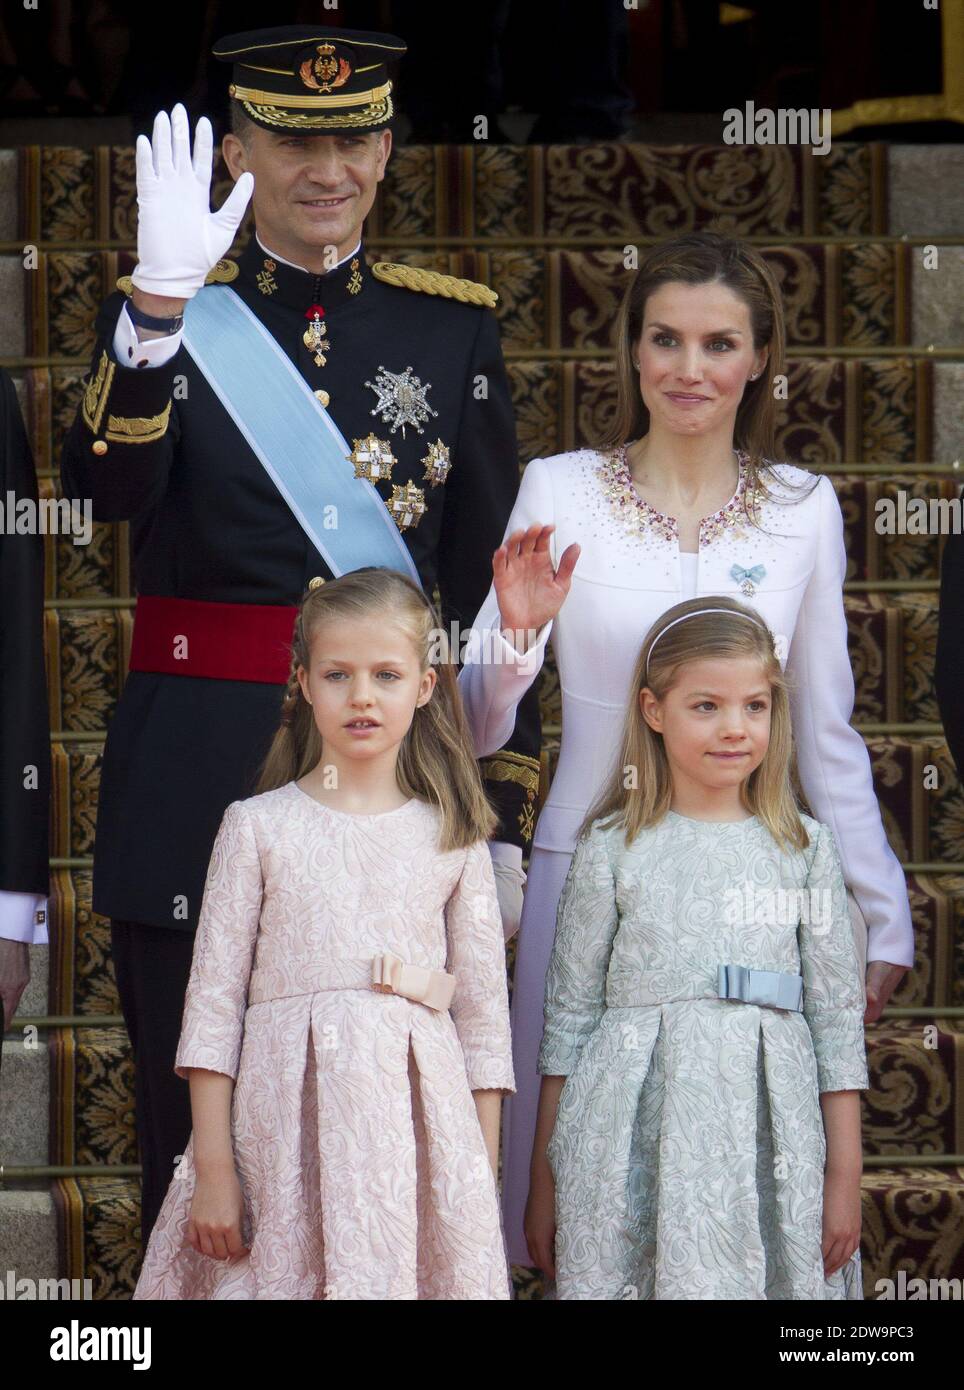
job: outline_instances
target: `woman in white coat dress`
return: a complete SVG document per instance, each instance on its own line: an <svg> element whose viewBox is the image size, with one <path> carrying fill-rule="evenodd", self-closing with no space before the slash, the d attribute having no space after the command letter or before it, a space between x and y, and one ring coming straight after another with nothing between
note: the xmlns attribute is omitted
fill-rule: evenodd
<svg viewBox="0 0 964 1390"><path fill-rule="evenodd" d="M516 959L512 1011L516 1095L506 1101L502 1196L510 1262L530 1263L523 1226L539 1088L536 1059L542 1032L544 984L559 902L580 822L605 780L618 745L629 680L643 637L662 612L688 597L727 594L751 603L769 624L793 687L792 709L800 782L815 817L833 828L849 888L866 924L868 1022L879 1013L913 957L913 934L905 878L884 834L864 739L849 725L855 697L842 595L846 566L841 513L831 481L773 460L776 374L782 369L784 330L779 290L766 264L752 248L717 234L697 232L649 249L626 294L615 329L619 404L611 438L601 446L533 460L527 465L503 544L493 558L494 584L477 618L459 681L480 757L501 747L512 730L516 705L539 671L550 632L562 690L562 737L557 769L534 835Z"/></svg>

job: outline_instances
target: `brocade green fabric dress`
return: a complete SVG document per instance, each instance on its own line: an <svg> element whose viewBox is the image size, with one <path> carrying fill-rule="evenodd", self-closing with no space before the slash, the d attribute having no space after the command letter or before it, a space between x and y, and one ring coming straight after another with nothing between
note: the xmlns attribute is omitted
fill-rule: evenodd
<svg viewBox="0 0 964 1390"><path fill-rule="evenodd" d="M782 851L757 817L725 823L699 821L671 812L626 848L622 828L596 822L577 846L561 899L545 997L545 1028L537 1066L541 1073L567 1076L547 1154L556 1180L556 1274L559 1299L837 1299L862 1297L859 1254L828 1279L824 1278L821 1248L825 1140L819 1092L868 1087L863 1024L864 999L840 859L829 828L803 816L811 844L804 850ZM722 964L803 976L803 1004L800 1012L719 997L718 967Z"/></svg>

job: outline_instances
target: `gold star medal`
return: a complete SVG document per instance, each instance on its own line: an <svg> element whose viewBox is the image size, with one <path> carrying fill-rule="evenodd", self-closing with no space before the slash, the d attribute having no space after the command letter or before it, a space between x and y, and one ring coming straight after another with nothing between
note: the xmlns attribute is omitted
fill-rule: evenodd
<svg viewBox="0 0 964 1390"><path fill-rule="evenodd" d="M381 480L390 480L392 468L397 461L388 443L371 434L363 439L353 439L353 451L348 457L353 464L356 477L368 479L372 483Z"/></svg>
<svg viewBox="0 0 964 1390"><path fill-rule="evenodd" d="M429 481L432 487L445 483L452 466L450 459L449 449L438 439L435 444L431 444L427 454L421 461L425 466L424 479Z"/></svg>
<svg viewBox="0 0 964 1390"><path fill-rule="evenodd" d="M416 526L427 509L423 490L410 481L403 486L393 485L393 494L388 507L400 531Z"/></svg>

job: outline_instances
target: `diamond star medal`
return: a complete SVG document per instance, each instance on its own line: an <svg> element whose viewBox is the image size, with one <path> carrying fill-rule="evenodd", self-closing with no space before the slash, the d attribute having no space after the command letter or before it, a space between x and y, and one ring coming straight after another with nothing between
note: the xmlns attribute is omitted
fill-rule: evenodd
<svg viewBox="0 0 964 1390"><path fill-rule="evenodd" d="M427 509L423 490L410 481L403 486L393 485L393 493L388 507L400 531L417 525Z"/></svg>
<svg viewBox="0 0 964 1390"><path fill-rule="evenodd" d="M305 312L305 316L309 321L308 327L303 336L303 340L309 351L314 353L314 359L315 365L320 367L325 365L327 359L325 354L330 348L331 344L327 336L327 327L322 321L324 314L324 310L322 306L316 304L309 307Z"/></svg>
<svg viewBox="0 0 964 1390"><path fill-rule="evenodd" d="M356 477L365 478L373 483L380 480L390 480L392 468L397 461L388 443L371 434L363 439L353 439L353 451L348 457L353 464Z"/></svg>
<svg viewBox="0 0 964 1390"><path fill-rule="evenodd" d="M366 381L364 385L375 391L378 398L376 405L369 413L380 415L383 423L389 424L391 434L400 427L405 440L405 427L411 424L420 434L424 432L422 425L430 416L437 417L437 412L427 403L426 394L431 387L430 383L422 384L420 378L414 375L410 365L401 373L391 373L380 364L375 382Z"/></svg>

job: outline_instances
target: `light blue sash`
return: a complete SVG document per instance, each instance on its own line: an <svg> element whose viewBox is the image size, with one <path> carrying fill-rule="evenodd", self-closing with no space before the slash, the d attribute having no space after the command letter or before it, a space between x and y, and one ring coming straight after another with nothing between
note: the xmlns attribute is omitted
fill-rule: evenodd
<svg viewBox="0 0 964 1390"><path fill-rule="evenodd" d="M279 344L236 293L224 285L204 287L185 305L184 345L284 498L301 527L335 576L372 564L402 571L421 584L412 556L384 502L369 480L355 477L348 446L340 431ZM335 524L324 524L333 514Z"/></svg>

